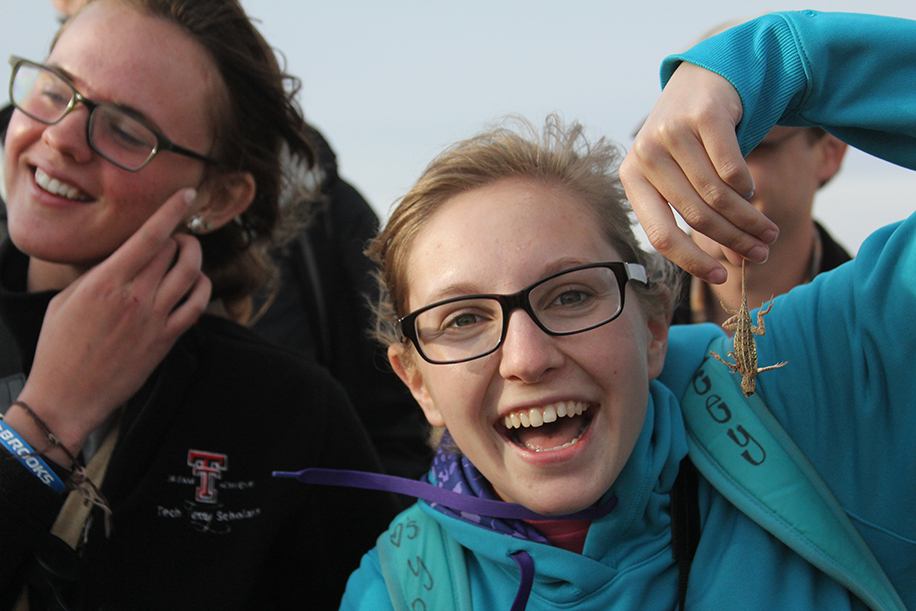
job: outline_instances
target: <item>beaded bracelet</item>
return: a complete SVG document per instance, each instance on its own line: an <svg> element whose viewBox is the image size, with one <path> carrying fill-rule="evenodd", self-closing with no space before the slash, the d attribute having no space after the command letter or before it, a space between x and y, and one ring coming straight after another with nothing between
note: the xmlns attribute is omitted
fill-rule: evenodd
<svg viewBox="0 0 916 611"><path fill-rule="evenodd" d="M29 444L14 430L3 423L0 418L0 444L4 447L38 478L56 492L60 493L64 491L66 485Z"/></svg>
<svg viewBox="0 0 916 611"><path fill-rule="evenodd" d="M71 462L71 473L66 482L66 487L77 491L88 501L104 511L106 535L110 537L111 527L111 510L107 501L100 491L87 475L85 469L76 458L51 430L43 420L33 411L31 407L22 401L16 400L11 403L11 407L18 406L28 414L47 438L48 442L52 445L60 448Z"/></svg>

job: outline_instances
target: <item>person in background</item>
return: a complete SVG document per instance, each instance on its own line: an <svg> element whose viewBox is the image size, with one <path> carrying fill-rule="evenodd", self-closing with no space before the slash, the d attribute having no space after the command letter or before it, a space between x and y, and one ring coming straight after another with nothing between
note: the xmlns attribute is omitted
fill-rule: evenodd
<svg viewBox="0 0 916 611"><path fill-rule="evenodd" d="M5 137L4 158L9 239L0 247L0 322L14 340L0 349L17 368L0 372L12 403L4 401L0 453L0 608L194 608L251 609L336 606L348 574L396 510L393 500L382 493L295 489L271 476L274 469L314 467L381 470L380 462L343 389L318 364L262 339L241 325L253 314L252 296L273 274L270 254L289 212L279 205L285 172L307 173L317 160L311 136L295 101L296 81L282 72L272 51L236 0L94 0L63 24L46 60L13 59L12 87L14 108Z"/></svg>
<svg viewBox="0 0 916 611"><path fill-rule="evenodd" d="M847 145L819 127L775 126L745 159L754 183L754 193L747 200L781 228L779 239L771 245L767 263L745 267L748 302L753 307L766 303L773 297L787 292L795 286L809 282L818 274L832 269L851 259L850 255L812 215L815 195L839 170ZM720 325L732 315L723 305L735 310L742 300L742 281L740 265L731 265L721 245L699 232L692 232L691 237L698 246L721 262L729 272L729 279L721 285L710 284L685 273L685 287L673 318L673 324L712 322Z"/></svg>
<svg viewBox="0 0 916 611"><path fill-rule="evenodd" d="M314 171L319 188L315 210L310 216L307 226L275 255L280 271L279 283L265 298L267 307L251 326L254 331L279 344L306 354L326 367L345 389L370 437L387 472L393 475L417 479L428 470L432 455L427 443L428 429L419 407L389 366L381 348L371 335L372 305L377 299L376 265L362 252L378 230L378 218L361 194L339 175L335 154L321 134L312 129L312 140L316 144L318 163Z"/></svg>

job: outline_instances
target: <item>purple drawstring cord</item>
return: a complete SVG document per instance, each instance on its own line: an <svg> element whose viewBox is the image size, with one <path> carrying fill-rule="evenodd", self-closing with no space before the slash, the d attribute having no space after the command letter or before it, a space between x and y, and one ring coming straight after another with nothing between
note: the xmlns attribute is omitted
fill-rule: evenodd
<svg viewBox="0 0 916 611"><path fill-rule="evenodd" d="M533 586L534 572L535 570L533 558L525 551L519 551L511 554L511 558L518 564L521 574L521 580L518 591L511 607L509 611L523 611L526 607Z"/></svg>
<svg viewBox="0 0 916 611"><path fill-rule="evenodd" d="M504 519L537 520L595 520L610 514L617 502L616 496L610 499L602 505L590 507L571 514L556 516L546 516L530 510L521 505L502 501L483 499L458 493L421 481L393 476L357 471L312 468L296 472L275 471L272 476L294 478L303 483L310 484L338 486L394 492L404 494L449 507L454 510Z"/></svg>
<svg viewBox="0 0 916 611"><path fill-rule="evenodd" d="M294 478L305 484L328 485L386 491L404 494L446 506L456 511L504 519L535 520L543 519L558 520L568 519L583 520L596 520L609 514L618 503L615 495L602 505L590 507L575 513L558 516L547 516L537 513L517 504L465 495L421 481L367 472L311 468L296 472L275 471L272 476ZM526 551L516 551L509 556L518 564L521 573L520 584L510 611L524 611L532 590L535 570L533 558Z"/></svg>

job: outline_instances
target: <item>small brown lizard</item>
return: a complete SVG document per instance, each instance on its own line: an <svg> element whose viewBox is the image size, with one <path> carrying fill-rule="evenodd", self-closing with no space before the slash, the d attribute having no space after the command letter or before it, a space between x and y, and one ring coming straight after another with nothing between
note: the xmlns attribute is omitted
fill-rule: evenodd
<svg viewBox="0 0 916 611"><path fill-rule="evenodd" d="M742 259L742 301L738 310L732 310L722 304L723 308L733 315L721 325L724 329L734 331L733 351L727 354L736 360L734 364L728 362L711 350L711 355L721 362L728 366L731 372L738 372L742 375L741 388L747 398L755 392L755 379L759 373L785 366L788 362L782 362L766 367L758 368L756 343L753 335L765 335L764 315L770 312L773 305L772 297L766 308L758 311L757 318L757 326L753 325L748 306L745 277L745 261Z"/></svg>

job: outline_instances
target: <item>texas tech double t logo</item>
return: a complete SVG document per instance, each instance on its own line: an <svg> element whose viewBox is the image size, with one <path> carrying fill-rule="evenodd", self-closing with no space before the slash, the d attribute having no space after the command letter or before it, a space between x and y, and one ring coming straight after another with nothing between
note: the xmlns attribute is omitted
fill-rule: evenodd
<svg viewBox="0 0 916 611"><path fill-rule="evenodd" d="M218 494L215 481L221 479L222 472L227 469L227 455L195 450L190 450L188 454L188 465L192 467L193 474L201 479L195 494L196 501L204 503L216 503Z"/></svg>

